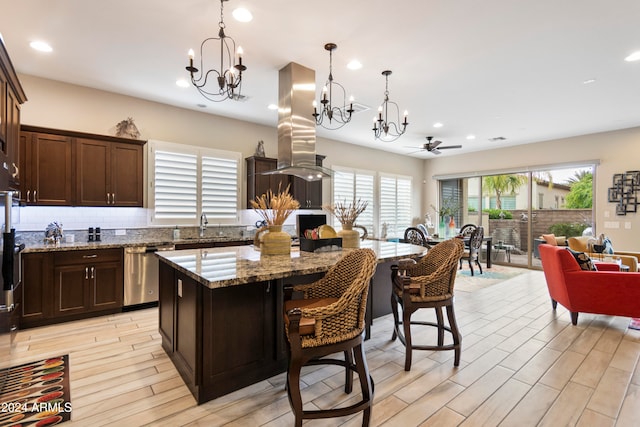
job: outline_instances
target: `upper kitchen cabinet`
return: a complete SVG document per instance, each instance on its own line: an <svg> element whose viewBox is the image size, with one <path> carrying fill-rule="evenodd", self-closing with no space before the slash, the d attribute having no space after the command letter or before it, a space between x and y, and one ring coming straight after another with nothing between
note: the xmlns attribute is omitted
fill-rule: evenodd
<svg viewBox="0 0 640 427"><path fill-rule="evenodd" d="M19 190L20 183L19 154L20 105L26 101L26 96L16 74L4 45L0 38L0 188Z"/></svg>
<svg viewBox="0 0 640 427"><path fill-rule="evenodd" d="M143 146L146 141L135 140L70 131L41 128L30 126L22 126L21 148L22 176L23 174L22 197L26 204L80 206L118 206L143 207Z"/></svg>
<svg viewBox="0 0 640 427"><path fill-rule="evenodd" d="M290 191L292 195L300 204L300 209L322 209L322 180L312 181L307 181L301 178L292 175L291 180L291 187ZM316 155L316 166L321 166L326 156Z"/></svg>
<svg viewBox="0 0 640 427"><path fill-rule="evenodd" d="M283 191L289 184L289 176L276 174L274 175L262 175L263 172L273 170L277 168L277 159L262 157L257 157L253 156L245 159L246 163L247 177L247 208L251 209L250 201L255 200L256 196L261 196L271 189L276 194L279 188Z"/></svg>
<svg viewBox="0 0 640 427"><path fill-rule="evenodd" d="M143 203L143 146L127 143L110 142L94 139L76 138L77 167L76 171L77 205L84 206L119 206L142 207Z"/></svg>
<svg viewBox="0 0 640 427"><path fill-rule="evenodd" d="M20 150L21 172L21 196L23 201L30 205L49 205L68 206L73 204L74 195L73 190L72 141L70 137L39 132L24 131L26 127L23 127Z"/></svg>

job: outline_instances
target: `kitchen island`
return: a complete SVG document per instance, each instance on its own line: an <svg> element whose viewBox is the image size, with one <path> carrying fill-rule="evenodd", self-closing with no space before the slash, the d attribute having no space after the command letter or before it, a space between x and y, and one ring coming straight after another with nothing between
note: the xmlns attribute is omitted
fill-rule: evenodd
<svg viewBox="0 0 640 427"><path fill-rule="evenodd" d="M252 246L233 246L230 247L157 252L160 261L159 294L159 326L164 348L199 404L268 378L286 370L287 354L282 317L284 285L310 282L322 276L347 250L317 253L303 252L293 247L290 256L263 256ZM386 313L375 309L375 304L389 308L389 286L390 264L402 258L422 256L426 251L424 247L401 243L366 240L360 246L372 248L377 254L379 263L369 296L368 325L373 317Z"/></svg>

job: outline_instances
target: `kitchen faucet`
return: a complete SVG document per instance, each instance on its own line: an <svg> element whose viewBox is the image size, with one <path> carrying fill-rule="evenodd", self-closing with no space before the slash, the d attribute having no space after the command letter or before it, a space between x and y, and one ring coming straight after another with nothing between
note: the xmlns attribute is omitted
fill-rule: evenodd
<svg viewBox="0 0 640 427"><path fill-rule="evenodd" d="M208 222L206 214L203 211L200 217L199 237L204 237L204 233L207 227Z"/></svg>

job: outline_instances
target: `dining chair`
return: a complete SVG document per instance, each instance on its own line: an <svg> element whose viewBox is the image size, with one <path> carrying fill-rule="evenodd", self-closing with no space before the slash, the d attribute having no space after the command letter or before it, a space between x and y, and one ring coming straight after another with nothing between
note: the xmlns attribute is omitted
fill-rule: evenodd
<svg viewBox="0 0 640 427"><path fill-rule="evenodd" d="M392 290L391 295L391 303L394 320L394 329L392 335L392 341L398 338L405 347L405 371L409 371L411 367L413 350L454 351L454 366L458 366L460 362L462 336L458 329L453 306L454 296L453 292L457 269L458 261L463 253L464 247L462 240L454 238L441 242L428 251L426 255L417 262L413 260L402 260L391 267ZM437 327L437 345L417 344L413 343L411 325ZM413 313L422 308L435 308L436 323L420 320L411 320ZM450 332L453 342L445 344L444 340L445 332ZM446 308L448 323L448 327L444 322L442 307ZM402 308L402 319L400 319L398 307Z"/></svg>
<svg viewBox="0 0 640 427"><path fill-rule="evenodd" d="M286 289L284 307L285 332L289 349L289 364L286 383L289 401L295 417L295 426L300 427L303 419L311 419L340 417L363 411L363 426L369 426L374 388L367 366L363 345L363 333L365 326L365 316L369 286L377 265L377 257L372 249L358 249L350 252L344 256L320 279L310 284L296 285ZM304 409L300 389L300 377L302 366L328 364L345 367L345 393L351 393L353 384L353 371L358 373L361 392L361 400L333 409ZM327 357L337 353L344 353L344 360ZM302 299L290 299L294 292L302 292Z"/></svg>
<svg viewBox="0 0 640 427"><path fill-rule="evenodd" d="M426 247L429 247L426 237L421 230L416 227L409 227L405 229L403 242L408 243Z"/></svg>
<svg viewBox="0 0 640 427"><path fill-rule="evenodd" d="M471 276L474 276L474 271L473 264L477 265L479 269L481 274L483 273L481 265L479 261L479 254L481 249L484 236L484 229L482 226L478 226L471 234L469 240L468 247L466 247L462 256L460 259L460 269L462 269L463 260L468 260L469 265L471 273Z"/></svg>
<svg viewBox="0 0 640 427"><path fill-rule="evenodd" d="M464 225L460 228L459 235L465 238L466 238L470 237L471 233L477 228L477 225L469 223Z"/></svg>

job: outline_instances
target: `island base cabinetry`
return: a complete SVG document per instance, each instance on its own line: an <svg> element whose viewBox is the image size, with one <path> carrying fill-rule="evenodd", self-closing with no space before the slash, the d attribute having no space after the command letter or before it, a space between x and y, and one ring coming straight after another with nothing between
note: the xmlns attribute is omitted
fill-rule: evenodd
<svg viewBox="0 0 640 427"><path fill-rule="evenodd" d="M159 310L159 323L164 347L199 404L268 378L285 370L287 361L286 348L282 332L282 289L277 280L210 289L161 261L160 266Z"/></svg>

